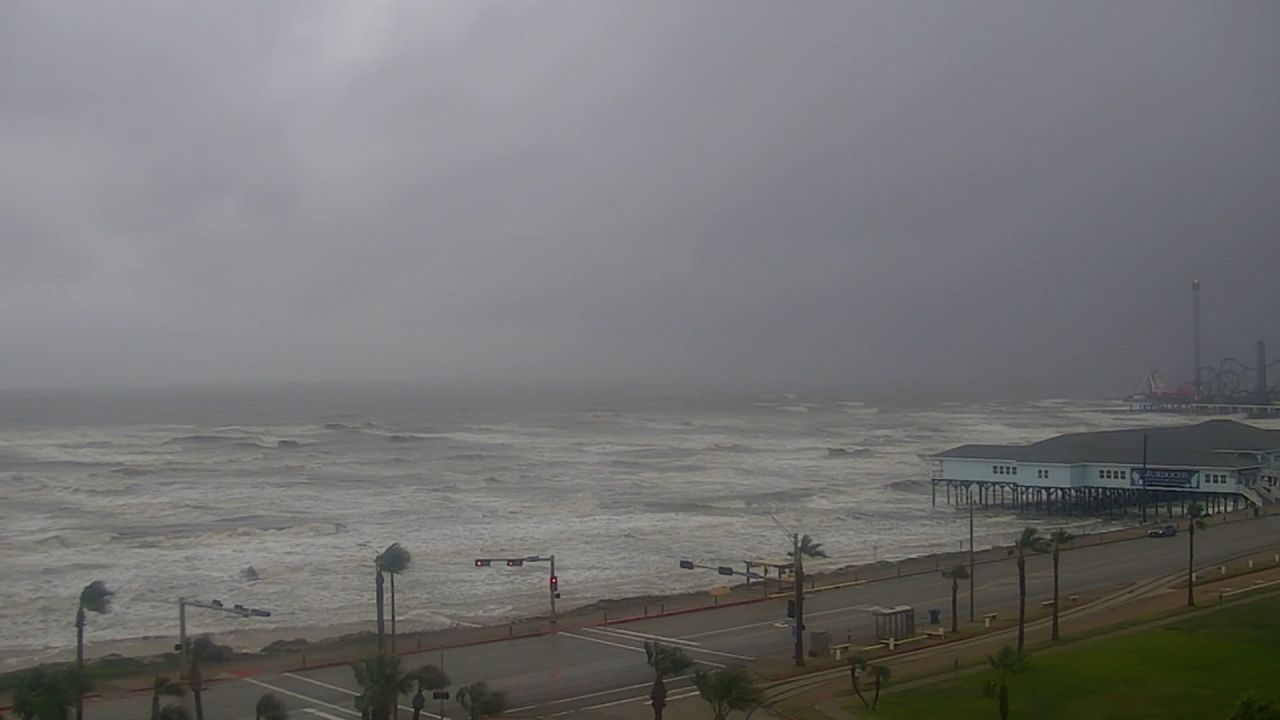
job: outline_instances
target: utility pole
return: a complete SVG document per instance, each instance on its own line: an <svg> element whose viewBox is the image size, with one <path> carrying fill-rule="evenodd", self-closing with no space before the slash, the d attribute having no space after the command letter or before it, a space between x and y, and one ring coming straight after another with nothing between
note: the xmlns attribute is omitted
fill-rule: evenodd
<svg viewBox="0 0 1280 720"><path fill-rule="evenodd" d="M974 509L972 491L972 487L966 487L966 494L968 495L969 515L969 606L970 623L975 622L975 601L974 597L975 583L975 573L976 569L974 543Z"/></svg>
<svg viewBox="0 0 1280 720"><path fill-rule="evenodd" d="M796 611L795 624L795 667L801 667L805 666L803 637L804 629L804 604L803 586L804 580L803 567L800 549L800 537L798 533L792 533L793 546L794 578L794 595Z"/></svg>

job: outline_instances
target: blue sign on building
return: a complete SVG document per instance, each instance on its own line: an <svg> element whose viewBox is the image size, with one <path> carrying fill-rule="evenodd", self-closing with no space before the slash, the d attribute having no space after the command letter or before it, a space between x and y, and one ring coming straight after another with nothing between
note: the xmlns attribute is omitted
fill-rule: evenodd
<svg viewBox="0 0 1280 720"><path fill-rule="evenodd" d="M1198 486L1199 470L1159 468L1148 467L1146 468L1131 468L1130 473L1131 486L1140 487L1193 488Z"/></svg>

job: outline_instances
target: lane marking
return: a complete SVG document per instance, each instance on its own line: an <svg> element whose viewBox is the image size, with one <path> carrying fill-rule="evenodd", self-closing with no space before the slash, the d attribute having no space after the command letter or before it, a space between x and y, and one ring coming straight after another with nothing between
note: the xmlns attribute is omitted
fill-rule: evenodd
<svg viewBox="0 0 1280 720"><path fill-rule="evenodd" d="M636 640L646 638L650 638L677 643L689 652L712 654L747 661L753 660L755 657L706 648L697 643L640 633L629 633L625 635L613 635L617 631L605 630L597 628L584 628L593 632L607 635L626 640ZM638 637L630 637L634 634Z"/></svg>
<svg viewBox="0 0 1280 720"><path fill-rule="evenodd" d="M547 717L560 717L584 711L601 709L629 703L640 702L648 703L650 699L647 695L643 696L637 696L610 702L597 704L575 709L562 711L545 716ZM690 692L686 692L674 695L669 695L667 700L675 700L687 698L698 695L697 690Z"/></svg>
<svg viewBox="0 0 1280 720"><path fill-rule="evenodd" d="M650 687L654 684L650 681L643 683L584 694L577 696L561 698L524 706L507 710L510 714L542 707L588 699L596 697ZM670 679L667 684L669 691L678 683L684 684L692 681L686 675ZM688 685L676 689L688 689Z"/></svg>
<svg viewBox="0 0 1280 720"><path fill-rule="evenodd" d="M570 632L560 631L558 635L609 646L634 652L644 653L646 651L641 647L612 642L594 637L579 635ZM696 662L714 667L724 669L725 665L701 659L695 659ZM701 652L708 652L704 650L698 650ZM712 654L724 654L716 652Z"/></svg>
<svg viewBox="0 0 1280 720"><path fill-rule="evenodd" d="M337 716L333 715L311 708L305 708L301 711L321 718L324 720L343 720Z"/></svg>
<svg viewBox="0 0 1280 720"><path fill-rule="evenodd" d="M359 695L359 693L343 687L327 683L300 675L295 673L285 672L280 675L285 676L332 690L344 693L354 697ZM424 709L421 714L439 720L445 720L440 716L429 712ZM399 705L400 708L412 712L412 708L403 705Z"/></svg>
<svg viewBox="0 0 1280 720"><path fill-rule="evenodd" d="M352 716L359 717L360 713L353 710L329 703L298 693L282 688L251 678L241 678L242 681L308 702L326 707Z"/></svg>
<svg viewBox="0 0 1280 720"><path fill-rule="evenodd" d="M617 634L650 640L665 642L696 647L700 646L700 643L680 639L614 628L586 628L584 629L602 633Z"/></svg>

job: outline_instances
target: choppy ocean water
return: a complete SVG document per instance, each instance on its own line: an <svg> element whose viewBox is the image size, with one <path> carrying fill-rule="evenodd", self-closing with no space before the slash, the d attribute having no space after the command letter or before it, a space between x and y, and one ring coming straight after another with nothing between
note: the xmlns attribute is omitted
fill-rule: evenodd
<svg viewBox="0 0 1280 720"><path fill-rule="evenodd" d="M0 421L0 649L43 653L73 644L72 620L78 588L98 578L118 592L113 613L91 619L93 641L175 634L177 597L214 598L270 609L274 614L253 627L311 628L372 620L372 556L398 540L413 553L413 567L397 581L401 627L416 629L542 613L546 600L545 568L473 568L473 557L556 553L564 609L611 597L711 588L718 577L675 569L681 557L719 565L784 554L786 542L768 514L821 540L832 555L828 565L954 549L966 533L966 516L930 501L926 454L960 444L1030 441L1057 433L1184 421L1178 418L1130 414L1118 403L1057 400L899 406L805 397L566 402L546 407L386 394L290 392L266 396L151 392L142 395L32 394L4 398ZM1026 520L997 511L978 518L979 542L996 542L1016 532ZM245 619L200 615L200 632L245 628ZM240 576L249 565L261 576L254 582Z"/></svg>

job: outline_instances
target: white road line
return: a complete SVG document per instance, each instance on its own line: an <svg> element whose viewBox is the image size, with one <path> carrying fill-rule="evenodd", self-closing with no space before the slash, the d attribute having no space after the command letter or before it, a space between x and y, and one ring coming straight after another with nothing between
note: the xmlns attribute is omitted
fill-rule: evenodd
<svg viewBox="0 0 1280 720"><path fill-rule="evenodd" d="M664 642L695 647L701 646L698 643L686 640L638 632L615 628L586 628L585 629L600 633L619 634L631 637Z"/></svg>
<svg viewBox="0 0 1280 720"><path fill-rule="evenodd" d="M311 708L304 708L302 712L322 718L324 720L342 720L337 716L333 715Z"/></svg>
<svg viewBox="0 0 1280 720"><path fill-rule="evenodd" d="M597 704L575 709L562 711L545 716L547 717L559 717L587 710L595 710L625 704L637 702L648 702L650 699L648 695L637 696L610 702ZM697 691L692 691L669 696L667 700L673 700L686 698L698 695Z"/></svg>
<svg viewBox="0 0 1280 720"><path fill-rule="evenodd" d="M597 628L584 628L593 632L627 640L642 640L647 638L678 643L689 652L709 654L747 661L753 660L754 657L706 648L697 643L641 633L628 633L624 635L613 634L622 631L610 630L605 630Z"/></svg>
<svg viewBox="0 0 1280 720"><path fill-rule="evenodd" d="M686 635L682 638L698 638L761 627L772 626L777 620L771 620L747 624ZM812 618L845 613L866 612L860 608L869 606L860 605L856 606L815 612L807 612L805 617Z"/></svg>
<svg viewBox="0 0 1280 720"><path fill-rule="evenodd" d="M575 634L570 632L560 631L558 635L577 639L636 652L645 653L644 649L641 647L612 642L598 638ZM727 667L725 665L701 659L696 659L697 662L714 667L721 668ZM713 654L723 654L725 653L713 652ZM703 650L697 650L701 652L708 652ZM745 658L749 660L753 658Z"/></svg>
<svg viewBox="0 0 1280 720"><path fill-rule="evenodd" d="M327 683L290 672L284 672L282 675L332 690L344 693L356 697L359 693L343 687ZM423 709L421 714L439 720L444 720L441 716L433 714ZM411 712L412 708L400 704L400 708Z"/></svg>
<svg viewBox="0 0 1280 720"><path fill-rule="evenodd" d="M596 697L624 692L653 686L651 681L643 683L600 691L577 696L555 699L507 710L508 713L515 713L546 706L578 701ZM667 682L669 688L682 680L689 680L683 676Z"/></svg>
<svg viewBox="0 0 1280 720"><path fill-rule="evenodd" d="M316 699L302 694L293 692L255 679L246 677L241 680L260 687L311 703L319 705L354 716L359 717L359 713L353 710L322 701Z"/></svg>

